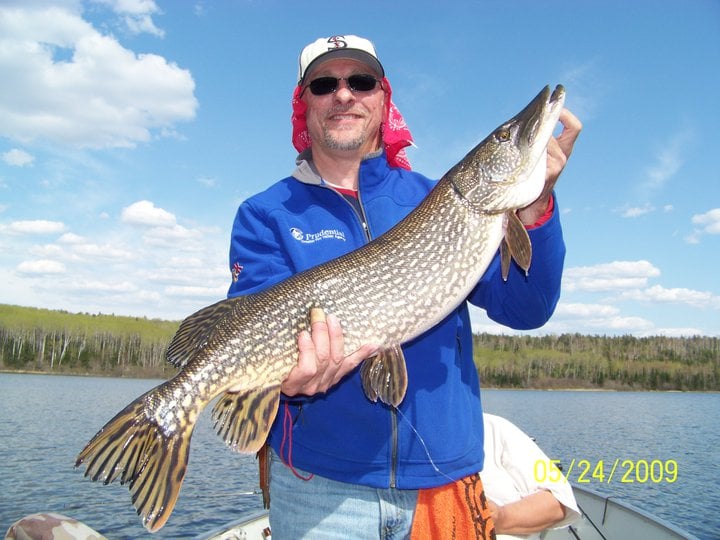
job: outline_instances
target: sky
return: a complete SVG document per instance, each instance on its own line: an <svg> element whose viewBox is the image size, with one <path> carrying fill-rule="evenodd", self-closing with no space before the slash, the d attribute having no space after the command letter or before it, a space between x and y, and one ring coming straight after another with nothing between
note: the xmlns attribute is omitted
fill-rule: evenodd
<svg viewBox="0 0 720 540"><path fill-rule="evenodd" d="M236 209L243 200L292 172L296 154L290 142L290 97L297 80L297 56L304 45L324 35L357 34L373 40L393 88L393 98L412 131L416 146L408 151L414 169L437 179L493 129L519 111L545 85L563 84L567 90L566 106L582 120L584 128L556 190L567 250L561 300L550 322L532 334L720 336L720 175L717 161L720 150L720 0L572 0L410 1L154 0L0 0L0 303L81 312L179 320L202 307L225 297L231 278L227 262L230 230ZM472 310L475 331L513 333L487 319L481 310Z"/></svg>

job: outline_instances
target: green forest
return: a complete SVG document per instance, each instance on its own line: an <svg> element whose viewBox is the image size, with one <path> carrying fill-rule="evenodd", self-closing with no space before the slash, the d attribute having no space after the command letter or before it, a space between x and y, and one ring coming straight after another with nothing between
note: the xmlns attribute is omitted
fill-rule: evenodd
<svg viewBox="0 0 720 540"><path fill-rule="evenodd" d="M567 334L541 336L475 334L474 339L475 362L484 387L557 389L562 388L636 390L720 391L720 338L702 336L679 338L668 337L598 336ZM107 315L80 314L0 304L0 370L63 374L166 378L176 370L165 361L165 351L180 322Z"/></svg>

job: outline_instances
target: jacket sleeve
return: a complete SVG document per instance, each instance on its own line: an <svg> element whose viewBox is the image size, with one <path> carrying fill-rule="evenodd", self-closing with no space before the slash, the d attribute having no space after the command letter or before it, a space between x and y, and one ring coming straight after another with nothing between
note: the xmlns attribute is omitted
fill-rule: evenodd
<svg viewBox="0 0 720 540"><path fill-rule="evenodd" d="M565 254L565 247L556 199L552 217L544 224L528 231L532 246L532 260L528 275L513 262L507 281L502 281L499 254L493 261L477 286L468 299L473 304L485 309L489 318L496 322L517 330L524 330L538 328L547 322L555 309L560 296L561 280Z"/></svg>
<svg viewBox="0 0 720 540"><path fill-rule="evenodd" d="M233 277L228 292L228 298L258 291L289 277L292 273L290 265L279 245L277 236L271 228L271 221L265 212L255 206L250 202L246 201L239 206L232 228L229 256L230 271Z"/></svg>

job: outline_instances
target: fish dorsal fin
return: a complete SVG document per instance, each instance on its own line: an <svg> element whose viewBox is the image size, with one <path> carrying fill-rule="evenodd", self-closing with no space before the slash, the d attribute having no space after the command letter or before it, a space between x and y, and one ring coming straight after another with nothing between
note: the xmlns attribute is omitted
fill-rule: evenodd
<svg viewBox="0 0 720 540"><path fill-rule="evenodd" d="M277 413L280 397L280 385L256 388L248 391L236 392L225 392L218 400L212 411L212 417L216 431L225 441L230 448L238 452L247 453L255 453L262 447L266 440L271 426Z"/></svg>
<svg viewBox="0 0 720 540"><path fill-rule="evenodd" d="M532 255L532 248L529 236L525 227L515 212L506 212L506 226L505 235L501 244L501 260L502 278L506 281L509 275L510 261L511 257L524 270L527 276L530 267Z"/></svg>
<svg viewBox="0 0 720 540"><path fill-rule="evenodd" d="M214 330L219 320L226 316L242 297L234 297L217 302L194 313L183 320L178 330L174 336L166 352L167 361L181 370L207 342Z"/></svg>
<svg viewBox="0 0 720 540"><path fill-rule="evenodd" d="M361 377L364 390L367 397L375 403L378 399L385 403L396 407L403 401L407 388L408 380L405 357L400 345L395 345L381 351L376 355L365 360L361 368Z"/></svg>

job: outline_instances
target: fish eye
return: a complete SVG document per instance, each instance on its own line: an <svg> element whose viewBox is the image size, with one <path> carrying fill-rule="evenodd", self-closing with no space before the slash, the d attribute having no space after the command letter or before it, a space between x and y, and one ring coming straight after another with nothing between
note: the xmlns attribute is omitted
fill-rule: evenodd
<svg viewBox="0 0 720 540"><path fill-rule="evenodd" d="M501 142L504 142L510 140L511 136L510 130L506 128L501 128L503 129L498 130L495 135L497 140Z"/></svg>

